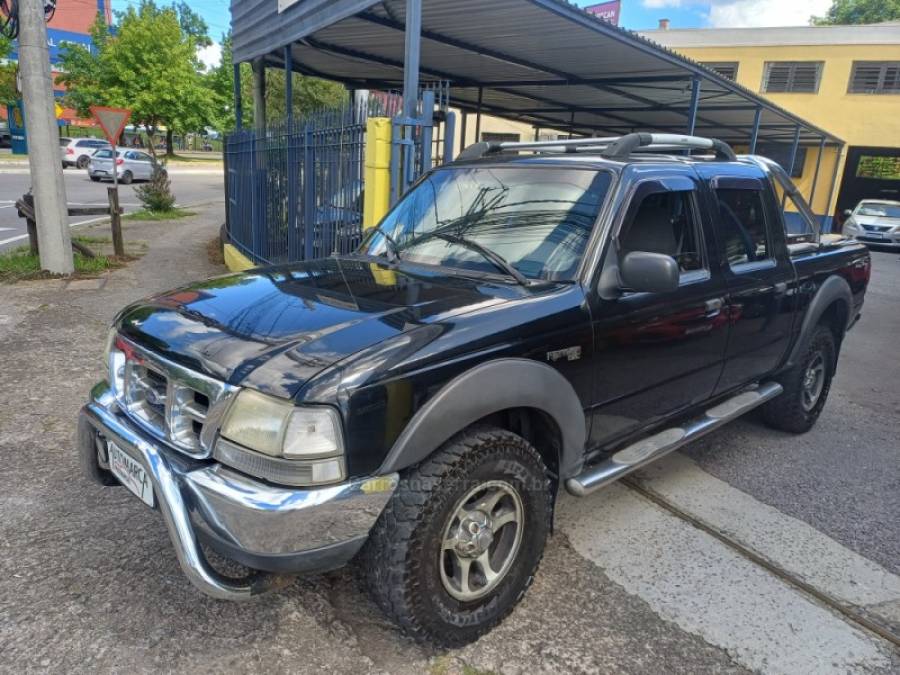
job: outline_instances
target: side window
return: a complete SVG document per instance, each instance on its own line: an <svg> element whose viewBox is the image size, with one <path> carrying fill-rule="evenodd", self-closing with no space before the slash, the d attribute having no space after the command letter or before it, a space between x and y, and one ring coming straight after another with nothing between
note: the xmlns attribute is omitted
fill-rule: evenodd
<svg viewBox="0 0 900 675"><path fill-rule="evenodd" d="M765 260L771 257L771 245L768 234L763 198L761 190L733 188L716 188L716 193L719 209L719 227L728 263L732 267L743 264Z"/></svg>
<svg viewBox="0 0 900 675"><path fill-rule="evenodd" d="M693 198L693 190L657 192L647 195L637 204L632 204L619 236L620 255L636 251L658 253L670 256L677 261L682 273L686 273L705 269L699 224Z"/></svg>

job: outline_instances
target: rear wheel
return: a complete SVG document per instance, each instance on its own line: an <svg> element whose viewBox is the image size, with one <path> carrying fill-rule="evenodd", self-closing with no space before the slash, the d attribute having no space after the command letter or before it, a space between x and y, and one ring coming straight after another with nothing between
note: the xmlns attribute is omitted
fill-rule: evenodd
<svg viewBox="0 0 900 675"><path fill-rule="evenodd" d="M84 155L80 157L76 160L76 165L78 169L86 169L90 160L88 156Z"/></svg>
<svg viewBox="0 0 900 675"><path fill-rule="evenodd" d="M478 427L456 436L419 466L407 472L371 534L363 557L370 591L376 601L411 637L450 648L470 643L499 623L516 605L532 581L541 558L550 527L552 500L547 470L535 449L520 436L498 428Z"/></svg>
<svg viewBox="0 0 900 675"><path fill-rule="evenodd" d="M764 405L762 409L763 418L768 425L774 428L793 433L803 433L810 430L817 420L826 403L835 369L837 350L834 335L827 326L819 325L808 339L802 353L795 366L778 378L785 390L782 394Z"/></svg>
<svg viewBox="0 0 900 675"><path fill-rule="evenodd" d="M125 185L130 185L133 181L133 175L131 171L125 171L120 178L120 182Z"/></svg>

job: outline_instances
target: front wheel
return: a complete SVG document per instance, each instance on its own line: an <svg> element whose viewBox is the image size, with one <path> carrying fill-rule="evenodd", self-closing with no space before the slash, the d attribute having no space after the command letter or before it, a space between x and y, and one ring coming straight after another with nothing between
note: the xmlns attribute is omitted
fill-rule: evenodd
<svg viewBox="0 0 900 675"><path fill-rule="evenodd" d="M431 457L407 472L371 534L363 556L370 591L381 608L415 639L447 647L457 647L470 643L499 623L514 607L532 582L551 526L552 499L547 470L535 449L522 437L495 427L476 427L453 438Z"/></svg>
<svg viewBox="0 0 900 675"><path fill-rule="evenodd" d="M810 430L817 420L826 402L829 393L837 359L837 349L833 332L826 326L819 324L806 342L802 354L795 365L778 378L784 389L781 395L766 403L762 408L763 419L770 427L793 433L804 433Z"/></svg>

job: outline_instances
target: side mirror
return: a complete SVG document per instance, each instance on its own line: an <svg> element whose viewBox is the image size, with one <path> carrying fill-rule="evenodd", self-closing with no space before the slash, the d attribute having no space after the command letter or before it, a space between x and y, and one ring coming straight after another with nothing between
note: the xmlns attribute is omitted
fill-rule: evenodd
<svg viewBox="0 0 900 675"><path fill-rule="evenodd" d="M853 211L848 209L843 212L843 215L848 218L851 217L853 212L851 212Z"/></svg>
<svg viewBox="0 0 900 675"><path fill-rule="evenodd" d="M678 264L673 257L661 254L639 251L627 253L621 263L619 272L622 285L626 288L634 291L656 293L669 293L678 289L680 281L680 272Z"/></svg>

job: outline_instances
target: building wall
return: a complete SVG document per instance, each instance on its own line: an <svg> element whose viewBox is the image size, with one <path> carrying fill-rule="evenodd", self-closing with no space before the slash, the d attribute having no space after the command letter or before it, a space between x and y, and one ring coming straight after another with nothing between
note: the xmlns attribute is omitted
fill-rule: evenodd
<svg viewBox="0 0 900 675"><path fill-rule="evenodd" d="M848 92L853 61L900 61L900 40L878 44L828 44L829 29L799 27L792 36L775 37L784 41L802 42L807 34L815 44L742 44L739 36L734 45L701 46L684 44L685 38L694 44L708 38L713 43L725 36L715 31L676 31L670 39L663 31L651 31L648 36L699 62L738 62L737 82L752 91L761 93L775 103L843 139L848 146L900 147L900 94L852 94ZM824 61L818 93L762 93L765 65L766 61ZM834 215L847 152L827 148L822 159L816 191L811 205L817 214ZM809 148L801 177L794 179L803 193L810 199L818 152L818 148ZM855 34L869 41L876 33L874 27L841 27L840 39L846 40ZM751 37L747 42L760 43L767 29L742 29L740 34ZM896 37L897 28L880 28L877 35ZM837 186L831 194L831 181L835 174Z"/></svg>

